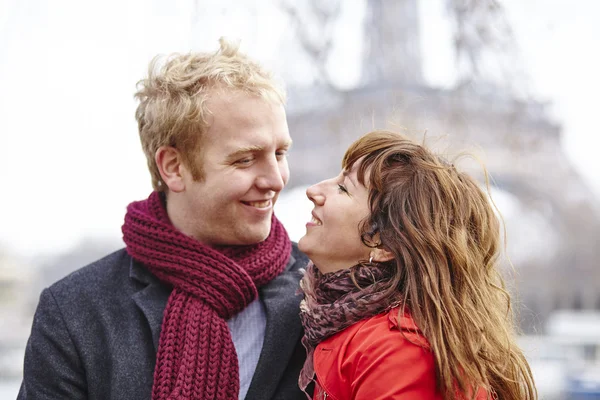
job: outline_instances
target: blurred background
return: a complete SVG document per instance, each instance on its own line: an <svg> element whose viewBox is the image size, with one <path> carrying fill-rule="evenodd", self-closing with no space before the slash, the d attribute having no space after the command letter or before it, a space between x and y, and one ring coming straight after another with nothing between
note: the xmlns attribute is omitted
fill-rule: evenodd
<svg viewBox="0 0 600 400"><path fill-rule="evenodd" d="M600 399L600 204L600 165L597 111L600 88L600 3L587 0L181 0L107 0L100 2L73 0L0 0L0 181L3 187L0 206L0 398L15 398L20 383L24 350L40 290L74 270L122 246L120 229L127 203L148 196L151 186L134 119L136 82L145 75L148 62L159 53L217 50L220 35L241 39L241 49L266 65L285 82L288 92L288 123L295 144L289 157L292 177L275 210L295 241L302 236L312 208L304 193L308 185L338 173L343 152L360 135L378 127L402 131L451 157L465 149L483 161L492 177L491 194L506 221L507 254L515 268L504 266L522 334L519 341L528 355L542 399ZM482 179L482 168L473 161L460 166Z"/></svg>

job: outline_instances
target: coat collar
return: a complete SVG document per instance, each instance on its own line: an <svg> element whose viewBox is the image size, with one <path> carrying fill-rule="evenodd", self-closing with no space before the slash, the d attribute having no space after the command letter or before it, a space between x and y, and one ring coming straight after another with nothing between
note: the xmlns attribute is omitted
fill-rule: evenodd
<svg viewBox="0 0 600 400"><path fill-rule="evenodd" d="M147 269L130 257L130 278L135 281L141 284L141 289L137 291L132 295L132 299L141 310L147 321L151 331L153 343L156 351L158 351L158 346L164 310L166 306L171 289L164 284Z"/></svg>

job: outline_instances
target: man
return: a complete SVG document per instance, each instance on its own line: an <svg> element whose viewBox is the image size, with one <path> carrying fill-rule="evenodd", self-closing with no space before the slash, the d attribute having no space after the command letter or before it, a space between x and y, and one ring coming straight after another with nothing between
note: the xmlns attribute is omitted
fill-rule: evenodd
<svg viewBox="0 0 600 400"><path fill-rule="evenodd" d="M296 292L301 269L308 261L290 241L285 230L273 214L273 207L289 176L286 154L291 143L284 108L284 95L267 72L238 51L237 47L221 39L221 49L214 54L173 55L161 67L156 59L150 66L148 78L141 81L136 96L140 101L136 114L142 146L148 161L154 189L149 199L129 204L123 227L125 248L71 274L42 292L26 351L24 373L19 399L285 399L304 398L296 383L306 354L300 343L302 333Z"/></svg>

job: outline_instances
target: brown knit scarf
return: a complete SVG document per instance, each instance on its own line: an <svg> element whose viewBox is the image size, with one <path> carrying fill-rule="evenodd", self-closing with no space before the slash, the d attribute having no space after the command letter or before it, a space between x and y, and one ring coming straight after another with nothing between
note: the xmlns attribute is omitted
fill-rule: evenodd
<svg viewBox="0 0 600 400"><path fill-rule="evenodd" d="M400 297L389 298L385 296L383 292L391 278L391 273L384 265L374 264L359 264L351 268L325 274L321 273L311 261L299 285L305 296L300 305L300 315L305 332L302 342L307 351L307 357L299 378L299 386L304 392L314 378L313 354L316 347L320 342L354 324L364 319L378 315L400 304Z"/></svg>
<svg viewBox="0 0 600 400"><path fill-rule="evenodd" d="M239 395L239 370L238 359L226 321L241 311L258 297L257 289L272 280L284 270L291 254L291 242L282 224L273 215L270 235L266 240L255 245L243 246L225 246L215 249L204 245L174 228L169 219L159 193L153 192L147 200L134 202L128 206L124 224L122 228L127 251L132 257L142 263L163 282L173 287L164 312L154 376L152 399L237 399Z"/></svg>

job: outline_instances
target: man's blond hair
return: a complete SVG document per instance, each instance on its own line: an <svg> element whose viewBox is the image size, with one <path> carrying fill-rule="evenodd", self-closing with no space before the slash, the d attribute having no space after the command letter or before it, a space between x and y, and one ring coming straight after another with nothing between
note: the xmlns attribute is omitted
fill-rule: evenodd
<svg viewBox="0 0 600 400"><path fill-rule="evenodd" d="M210 112L206 106L207 100L218 90L228 90L261 97L272 102L284 104L286 95L282 86L277 83L270 72L239 51L239 44L220 38L220 49L214 53L202 53L174 54L164 57L157 56L151 61L148 71L148 77L138 82L135 96L140 102L136 112L136 118L141 142L152 178L152 185L155 190L164 191L166 187L161 177L155 161L155 153L162 145L177 148L182 155L184 164L192 171L194 179L198 180L202 178L202 172L198 155L201 145L201 138L208 128L208 116Z"/></svg>

